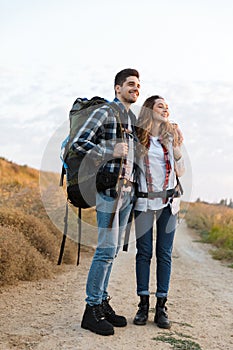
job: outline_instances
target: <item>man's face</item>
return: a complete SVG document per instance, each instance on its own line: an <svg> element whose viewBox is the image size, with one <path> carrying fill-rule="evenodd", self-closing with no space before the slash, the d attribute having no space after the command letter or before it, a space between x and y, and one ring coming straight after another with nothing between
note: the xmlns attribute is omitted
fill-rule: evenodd
<svg viewBox="0 0 233 350"><path fill-rule="evenodd" d="M139 95L140 83L137 77L133 76L129 76L123 84L122 86L118 85L117 84L115 88L117 97L121 102L130 103L128 104L134 103L136 102Z"/></svg>

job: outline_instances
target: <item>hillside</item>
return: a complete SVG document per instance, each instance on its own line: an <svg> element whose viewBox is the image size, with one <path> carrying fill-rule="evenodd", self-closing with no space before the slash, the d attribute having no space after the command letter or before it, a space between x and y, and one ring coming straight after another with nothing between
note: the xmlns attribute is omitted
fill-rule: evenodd
<svg viewBox="0 0 233 350"><path fill-rule="evenodd" d="M58 267L57 262L59 254L62 237L62 226L56 225L54 221L50 217L41 196L41 186L39 186L39 180L41 176L48 177L47 173L42 174L37 170L26 166L21 166L8 161L4 158L0 158L0 287L7 284L14 284L20 280L36 280L42 278L49 278L55 273L62 271L64 265ZM67 238L63 259L63 264L75 264L77 257L77 245L74 240ZM56 187L59 182L59 177L55 174L49 174L49 180L53 182ZM64 213L59 212L62 223L64 219ZM56 197L53 201L53 206L56 207ZM83 252L89 250L82 248Z"/></svg>
<svg viewBox="0 0 233 350"><path fill-rule="evenodd" d="M205 243L211 243L215 249L211 249L212 256L216 259L224 261L229 264L230 267L233 267L233 208L229 207L225 205L217 204L211 204L203 202L198 202L194 203L189 203L189 207L187 212L185 214L185 220L189 228L196 230L200 236L201 241Z"/></svg>

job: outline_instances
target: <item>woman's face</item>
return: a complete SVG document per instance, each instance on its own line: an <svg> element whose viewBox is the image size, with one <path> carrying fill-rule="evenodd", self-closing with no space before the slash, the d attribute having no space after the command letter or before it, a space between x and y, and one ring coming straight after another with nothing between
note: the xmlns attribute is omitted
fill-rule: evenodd
<svg viewBox="0 0 233 350"><path fill-rule="evenodd" d="M168 106L164 99L156 99L153 108L153 116L154 120L160 122L169 120L168 119L169 115L169 111Z"/></svg>

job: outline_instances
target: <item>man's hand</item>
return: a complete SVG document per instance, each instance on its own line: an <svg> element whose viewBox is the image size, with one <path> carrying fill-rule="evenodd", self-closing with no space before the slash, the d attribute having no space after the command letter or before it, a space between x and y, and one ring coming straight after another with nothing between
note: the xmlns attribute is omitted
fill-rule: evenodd
<svg viewBox="0 0 233 350"><path fill-rule="evenodd" d="M122 143L117 143L114 148L113 155L113 157L117 158L121 157L125 157L128 153L128 144L124 142L120 142Z"/></svg>

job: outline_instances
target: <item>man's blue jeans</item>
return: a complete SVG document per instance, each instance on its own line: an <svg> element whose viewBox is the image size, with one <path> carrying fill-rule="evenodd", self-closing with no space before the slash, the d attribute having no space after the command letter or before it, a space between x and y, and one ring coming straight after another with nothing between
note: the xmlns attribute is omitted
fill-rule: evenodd
<svg viewBox="0 0 233 350"><path fill-rule="evenodd" d="M132 207L133 188L131 192L122 191L118 200L118 205L115 214L113 224L111 229L108 228L112 211L115 204L115 200L114 198L102 193L97 194L96 202L98 233L98 241L97 246L88 275L86 290L87 297L86 302L91 306L99 304L109 296L107 290L113 262L117 255L122 244L122 237L127 225L129 215Z"/></svg>
<svg viewBox="0 0 233 350"><path fill-rule="evenodd" d="M156 217L156 260L157 264L156 271L157 282L156 297L166 297L168 294L170 280L171 270L172 251L176 225L176 216L172 215L170 207L169 205L161 210L155 211L149 210L146 212L135 211L135 226L137 242L136 243L137 250L136 259L136 268L137 290L137 295L149 295L150 266L153 253L153 226L155 215Z"/></svg>

